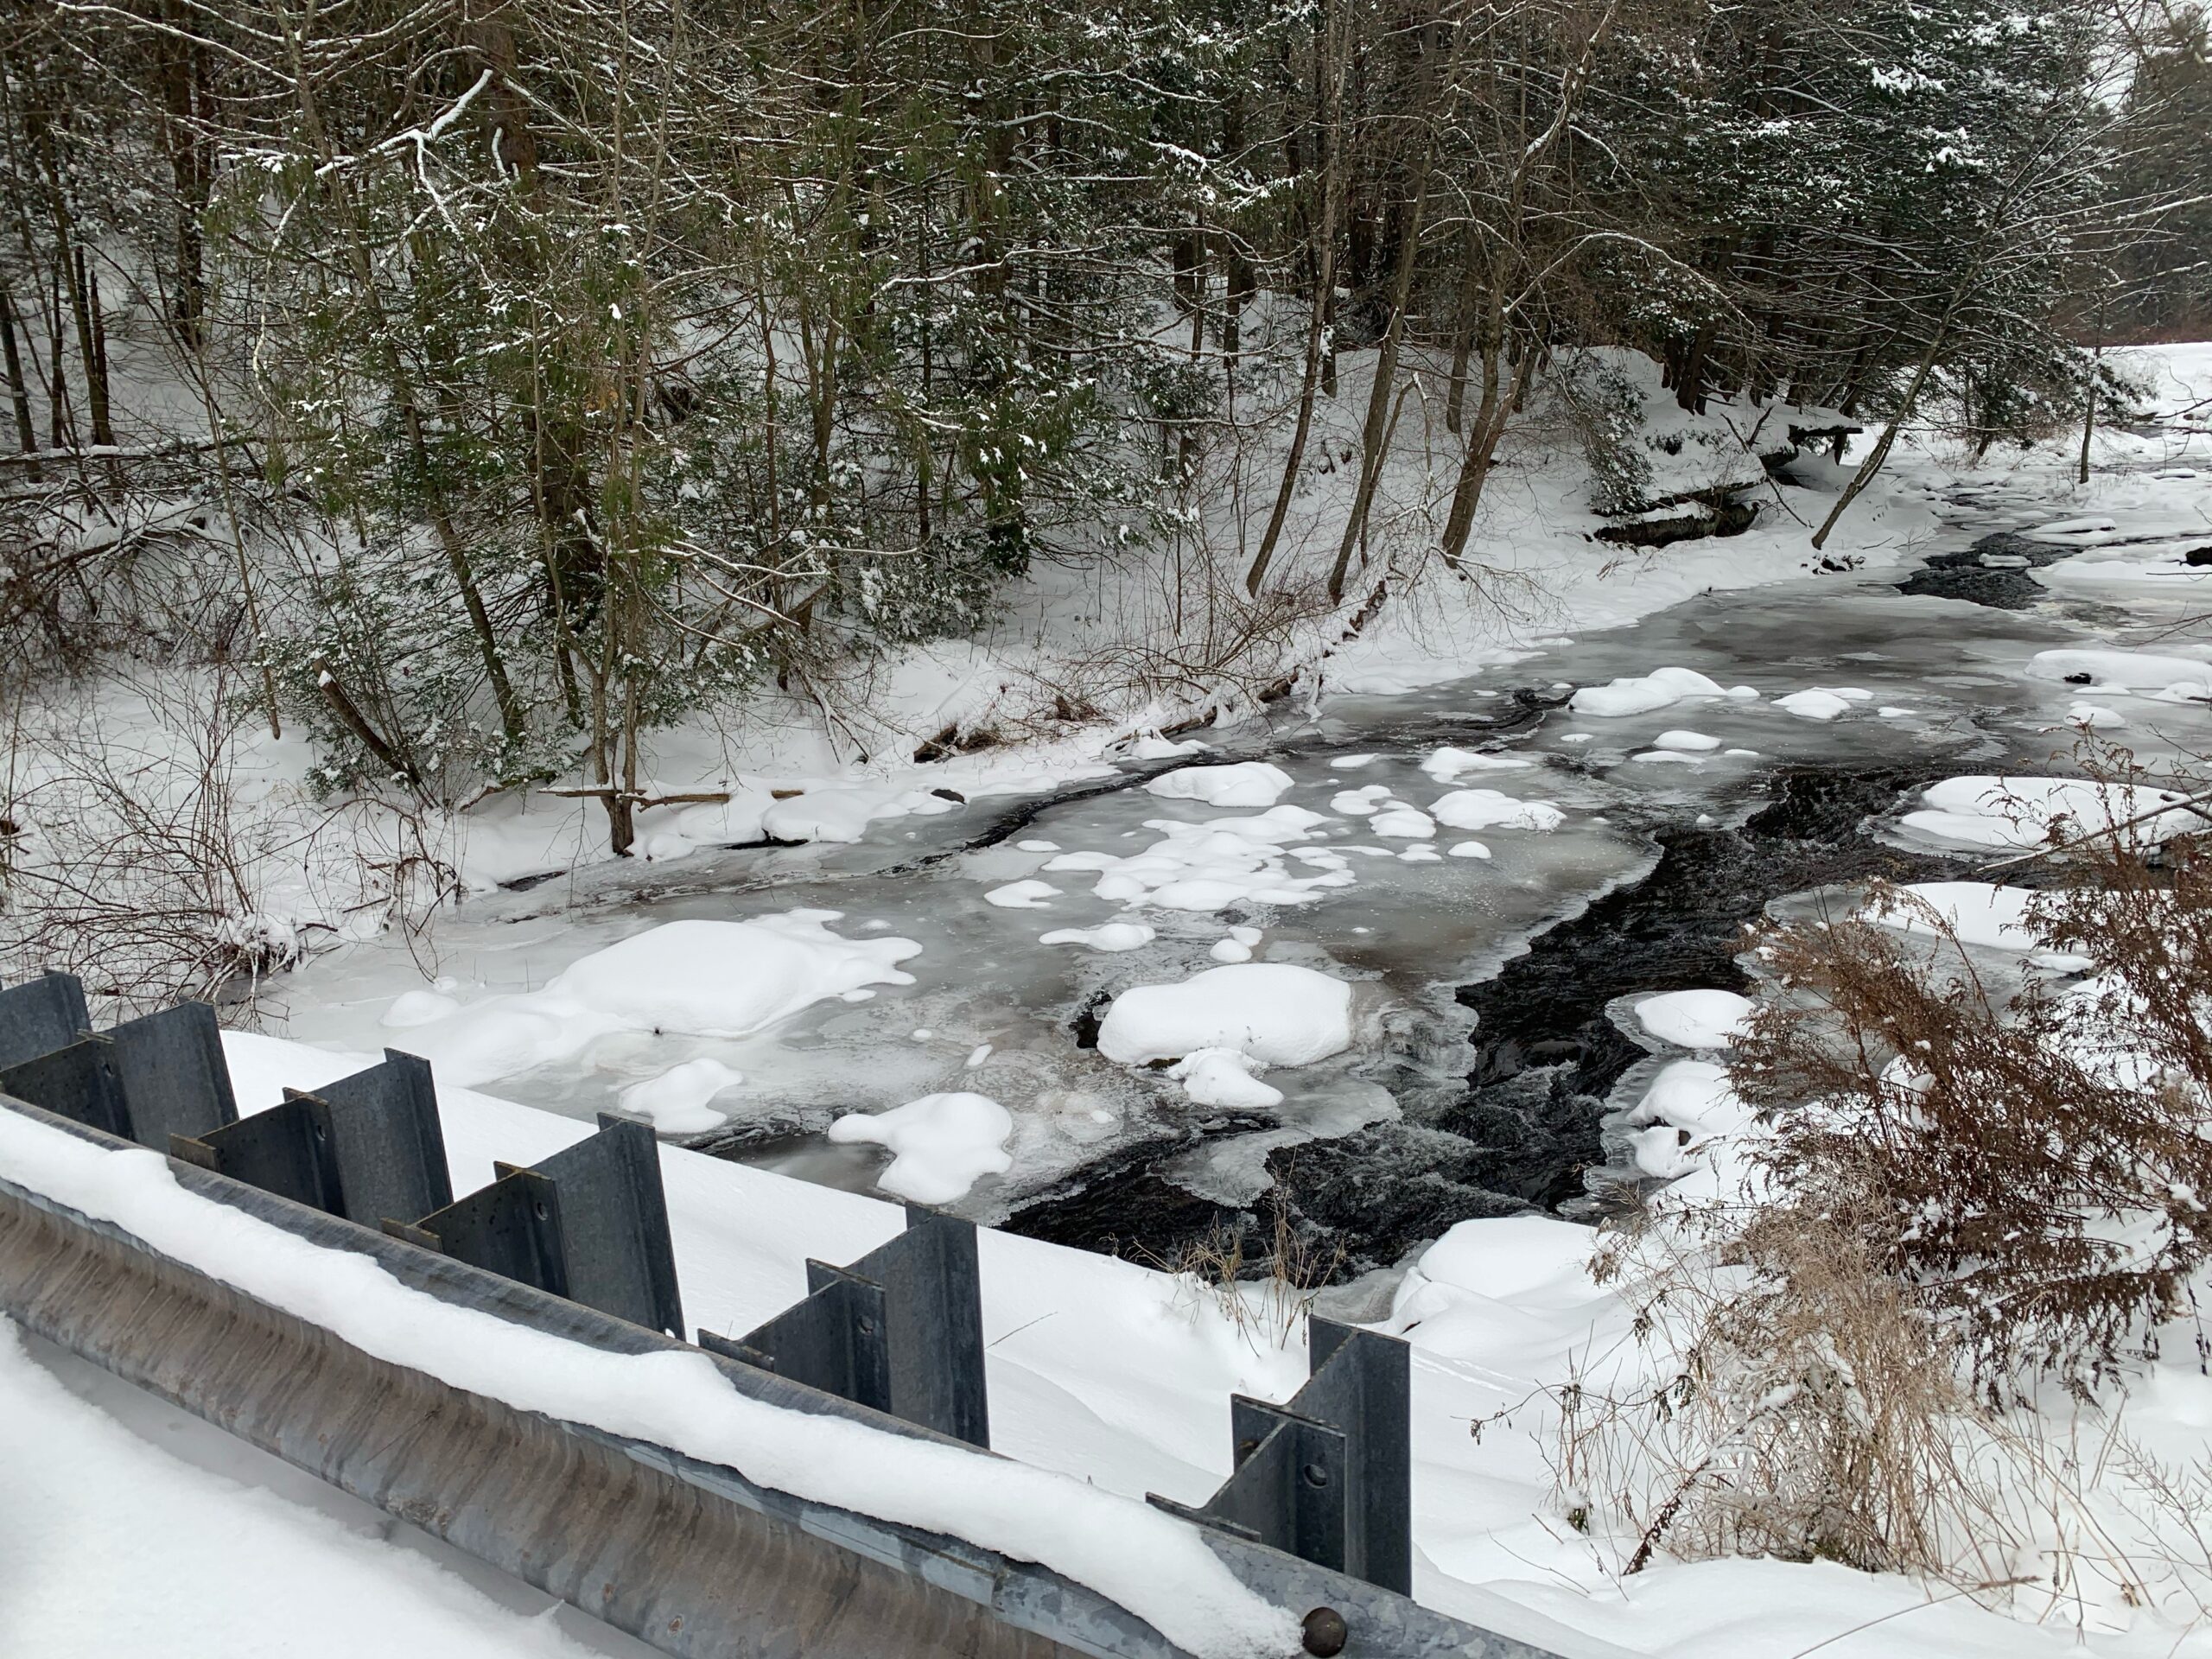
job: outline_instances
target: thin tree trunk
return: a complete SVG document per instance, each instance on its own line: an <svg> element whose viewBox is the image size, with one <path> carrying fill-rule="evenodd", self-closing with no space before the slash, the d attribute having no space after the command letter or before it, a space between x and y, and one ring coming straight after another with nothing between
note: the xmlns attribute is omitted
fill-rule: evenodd
<svg viewBox="0 0 2212 1659"><path fill-rule="evenodd" d="M4 345L4 359L8 385L16 425L21 452L27 454L36 454L37 445L29 391L19 346L15 309L10 291L4 283L0 283L0 345ZM35 461L27 469L30 482L42 482L42 468Z"/></svg>
<svg viewBox="0 0 2212 1659"><path fill-rule="evenodd" d="M1246 579L1247 594L1256 598L1272 561L1295 491L1311 426L1323 364L1325 340L1335 277L1336 223L1340 199L1341 148L1335 128L1339 109L1343 75L1334 36L1335 7L1324 12L1322 33L1316 49L1327 61L1316 66L1324 84L1322 117L1317 138L1320 146L1324 203L1315 250L1315 271L1297 417L1270 516Z"/></svg>
<svg viewBox="0 0 2212 1659"><path fill-rule="evenodd" d="M1389 320L1377 353L1363 434L1360 474L1328 585L1331 603L1340 602L1353 551L1363 537L1388 444L1391 397L1420 238L1425 218L1429 170L1425 146L1424 160L1413 200L1408 209L1391 291Z"/></svg>
<svg viewBox="0 0 2212 1659"><path fill-rule="evenodd" d="M1962 281L1937 325L1896 413L1887 423L1880 437L1810 541L1814 550L1821 550L1841 516L1880 471L1904 422L1908 419L1945 343L1966 285Z"/></svg>

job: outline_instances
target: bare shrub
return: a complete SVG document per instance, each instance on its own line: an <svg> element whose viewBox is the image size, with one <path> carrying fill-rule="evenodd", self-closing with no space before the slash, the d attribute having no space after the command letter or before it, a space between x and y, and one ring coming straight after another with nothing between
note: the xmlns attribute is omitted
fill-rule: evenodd
<svg viewBox="0 0 2212 1659"><path fill-rule="evenodd" d="M2212 859L2191 840L2170 842L2156 862L2122 838L2098 836L2072 854L2081 885L2054 893L2030 914L2040 945L2094 961L2095 976L2079 986L2035 977L2008 998L1986 987L1939 915L1905 893L1878 894L1877 903L1922 913L1920 927L1952 947L1931 955L1894 930L1858 918L1772 931L1758 944L1758 957L1789 994L1764 1001L1731 1066L1737 1091L1770 1117L1764 1165L1787 1201L1846 1225L1871 1268L1907 1284L1919 1304L1955 1335L1985 1385L2036 1372L2093 1389L2128 1358L2152 1351L2157 1325L2187 1308L2187 1281L2212 1250L2205 1201L2212 1198Z"/></svg>
<svg viewBox="0 0 2212 1659"><path fill-rule="evenodd" d="M152 1010L188 997L227 1003L232 1019L248 1018L266 981L301 960L315 936L400 926L409 931L457 890L438 827L419 812L372 799L321 805L244 763L243 735L258 718L245 675L220 669L118 677L72 708L55 696L18 702L0 770L0 981L54 969L79 974L95 999L116 1014Z"/></svg>
<svg viewBox="0 0 2212 1659"><path fill-rule="evenodd" d="M1559 1503L1569 1522L1615 1547L1619 1572L1635 1573L1656 1556L1771 1555L1925 1574L1975 1598L2088 1624L2106 1609L2153 1605L2185 1625L2202 1622L2212 1600L2212 1558L2202 1516L2212 1469L2162 1461L2129 1439L2123 1405L2130 1366L2156 1351L2160 1327L2192 1310L2190 1283L2208 1256L2202 1194L2211 1191L2212 855L2169 819L2145 830L2116 809L2096 823L2060 823L2038 861L2061 863L2073 885L2044 891L2026 912L2034 950L2018 970L1980 958L1930 904L1883 887L1855 917L1766 929L1752 941L1767 992L1731 1059L1732 1082L1761 1118L1717 1196L1656 1199L1649 1213L1613 1222L1597 1268L1631 1313L1629 1339L1542 1396L1556 1418L1551 1441Z"/></svg>
<svg viewBox="0 0 2212 1659"><path fill-rule="evenodd" d="M1268 1230L1264 1243L1255 1238L1249 1219L1214 1226L1204 1236L1190 1241L1173 1260L1154 1257L1150 1264L1173 1275L1203 1303L1209 1303L1255 1346L1283 1347L1306 1322L1322 1288L1330 1282L1344 1259L1342 1245L1324 1252L1299 1233L1292 1220L1287 1199L1280 1185L1270 1189Z"/></svg>
<svg viewBox="0 0 2212 1659"><path fill-rule="evenodd" d="M1685 1234L1615 1239L1599 1259L1600 1278L1621 1285L1633 1309L1636 1352L1621 1378L1579 1377L1558 1392L1557 1474L1563 1510L1578 1527L1620 1526L1624 1573L1638 1573L1660 1552L1690 1559L1738 1555L1834 1560L1866 1570L1919 1572L1986 1582L2004 1579L2022 1541L1982 1460L1991 1421L1960 1381L1954 1346L1899 1282L1869 1262L1848 1220L1791 1209L1732 1214L1739 1227L1698 1226Z"/></svg>

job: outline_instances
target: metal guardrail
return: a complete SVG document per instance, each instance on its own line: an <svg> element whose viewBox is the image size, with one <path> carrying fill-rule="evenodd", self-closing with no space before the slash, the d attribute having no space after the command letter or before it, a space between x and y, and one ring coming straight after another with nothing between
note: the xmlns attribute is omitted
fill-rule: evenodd
<svg viewBox="0 0 2212 1659"><path fill-rule="evenodd" d="M781 1493L671 1449L527 1413L381 1359L0 1173L0 1306L40 1334L682 1659L710 1654L1068 1653L1163 1659L1178 1649L1128 1610L1056 1573L959 1541ZM655 1141L645 1125L604 1118L598 1134L529 1170L502 1166L492 1185L453 1201L426 1065L405 1055L243 1120L237 1118L212 1012L192 1005L93 1034L74 982L51 976L0 993L0 1106L110 1148L168 1135L179 1184L325 1247L368 1254L404 1284L448 1301L620 1354L684 1347ZM1544 1659L1542 1649L1439 1616L1410 1602L1408 1376L1403 1344L1315 1320L1313 1379L1288 1405L1234 1401L1235 1473L1206 1506L1154 1503L1205 1525L1209 1546L1249 1589L1305 1618L1308 1652ZM906 1232L846 1268L809 1262L809 1297L741 1339L700 1334L700 1347L741 1395L988 1454L978 1275L972 1224L912 1210Z"/></svg>

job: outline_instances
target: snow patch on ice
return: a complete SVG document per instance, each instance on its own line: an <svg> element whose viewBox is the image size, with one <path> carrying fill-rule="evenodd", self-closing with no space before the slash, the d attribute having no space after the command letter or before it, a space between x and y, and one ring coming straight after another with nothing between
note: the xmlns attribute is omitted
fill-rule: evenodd
<svg viewBox="0 0 2212 1659"><path fill-rule="evenodd" d="M1637 1021L1655 1038L1679 1047L1701 1050L1727 1048L1743 1033L1744 1025L1752 1011L1754 1004L1739 995L1719 989L1692 989L1654 995L1634 1005Z"/></svg>
<svg viewBox="0 0 2212 1659"><path fill-rule="evenodd" d="M1049 899L1059 894L1061 890L1041 880L1033 878L1015 881L988 891L983 895L986 903L1001 908L1025 909L1049 908Z"/></svg>
<svg viewBox="0 0 2212 1659"><path fill-rule="evenodd" d="M826 910L797 910L743 921L689 919L664 924L582 957L539 991L493 996L411 1029L409 1047L431 1061L442 1083L464 1086L572 1056L601 1037L620 1030L717 1037L750 1036L818 1001L872 995L871 987L913 983L896 964L920 953L920 944L901 938L844 938L826 925L842 913Z"/></svg>
<svg viewBox="0 0 2212 1659"><path fill-rule="evenodd" d="M2055 830L2069 837L2131 823L2126 837L2139 844L2151 844L2201 824L2190 812L2158 810L2187 798L2175 791L2077 779L2023 777L1967 776L1943 780L1922 791L1925 808L1904 815L1902 826L1918 836L1948 844L1997 848L2032 848L2046 843Z"/></svg>
<svg viewBox="0 0 2212 1659"><path fill-rule="evenodd" d="M744 1081L740 1072L711 1058L701 1057L678 1065L652 1078L624 1090L620 1100L623 1111L649 1120L658 1131L673 1134L693 1134L712 1129L728 1121L726 1114L714 1110L708 1104L717 1094Z"/></svg>
<svg viewBox="0 0 2212 1659"><path fill-rule="evenodd" d="M1039 942L1045 944L1077 944L1103 952L1120 952L1138 949L1155 938L1155 929L1146 924L1128 922L1111 922L1090 929L1059 929L1040 935Z"/></svg>
<svg viewBox="0 0 2212 1659"><path fill-rule="evenodd" d="M2031 660L2026 671L2030 677L2087 684L2102 688L2152 692L2171 700L2212 697L2212 664L2181 656L2126 649L2039 651Z"/></svg>
<svg viewBox="0 0 2212 1659"><path fill-rule="evenodd" d="M1266 1109L1282 1103L1282 1092L1258 1080L1253 1074L1257 1064L1249 1055L1236 1048L1207 1048L1196 1052L1169 1068L1168 1075L1182 1083L1186 1096L1196 1104L1237 1109Z"/></svg>
<svg viewBox="0 0 2212 1659"><path fill-rule="evenodd" d="M1116 997L1098 1029L1098 1051L1118 1064L1136 1065L1186 1058L1203 1050L1224 1049L1240 1052L1265 1065L1299 1066L1319 1060L1351 1046L1351 985L1312 969L1284 963L1230 964L1203 971L1179 983L1138 986Z"/></svg>
<svg viewBox="0 0 2212 1659"><path fill-rule="evenodd" d="M1290 772L1264 761L1238 764L1183 767L1153 779L1144 786L1148 792L1164 798L1191 799L1221 807L1271 807L1295 782Z"/></svg>
<svg viewBox="0 0 2212 1659"><path fill-rule="evenodd" d="M1430 810L1437 822L1453 829L1471 830L1492 828L1551 831L1565 822L1566 814L1552 802L1539 800L1521 800L1491 790L1478 788L1451 792L1434 801Z"/></svg>
<svg viewBox="0 0 2212 1659"><path fill-rule="evenodd" d="M1466 772L1488 770L1496 771L1528 769L1535 762L1524 757L1480 753L1445 745L1433 751L1421 765L1421 771L1440 784L1451 784Z"/></svg>
<svg viewBox="0 0 2212 1659"><path fill-rule="evenodd" d="M894 1158L877 1178L880 1187L920 1204L946 1204L964 1197L981 1176L1007 1172L1013 1161L1004 1145L1014 1130L1013 1116L1001 1103L976 1093L957 1091L932 1094L879 1114L849 1114L831 1122L828 1138L840 1143L875 1143L890 1149Z"/></svg>
<svg viewBox="0 0 2212 1659"><path fill-rule="evenodd" d="M1575 693L1569 705L1577 714L1604 718L1618 718L1656 711L1687 700L1722 697L1733 695L1708 677L1687 668L1661 667L1647 676L1618 677L1600 687L1585 687Z"/></svg>
<svg viewBox="0 0 2212 1659"><path fill-rule="evenodd" d="M1216 818L1192 824L1172 820L1147 820L1147 827L1164 831L1164 838L1133 855L1120 856L1096 851L1059 855L1042 867L1048 872L1096 872L1093 895L1114 903L1208 912L1242 902L1292 905L1316 902L1332 888L1352 885L1357 879L1337 850L1298 845L1313 840L1316 827L1329 821L1323 813L1284 804L1256 816ZM1286 849L1294 849L1291 855L1318 873L1294 876L1286 861Z"/></svg>

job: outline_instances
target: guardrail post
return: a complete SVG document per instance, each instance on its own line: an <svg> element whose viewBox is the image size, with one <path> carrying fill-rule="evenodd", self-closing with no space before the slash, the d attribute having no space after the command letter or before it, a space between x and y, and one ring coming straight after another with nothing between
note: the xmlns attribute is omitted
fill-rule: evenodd
<svg viewBox="0 0 2212 1659"><path fill-rule="evenodd" d="M80 1123L125 1139L133 1138L122 1079L118 1072L111 1045L99 1036L86 1034L67 1045L0 1069L0 1093L5 1093Z"/></svg>
<svg viewBox="0 0 2212 1659"><path fill-rule="evenodd" d="M281 1104L197 1136L177 1135L170 1142L173 1156L373 1229L385 1219L414 1217L451 1203L451 1188L429 1065L418 1058L387 1049L383 1063L311 1091L289 1090Z"/></svg>
<svg viewBox="0 0 2212 1659"><path fill-rule="evenodd" d="M655 1135L647 1123L601 1113L597 1134L530 1167L495 1164L496 1180L484 1188L437 1207L410 1226L386 1220L385 1231L535 1287L666 1334L680 1336L683 1320Z"/></svg>
<svg viewBox="0 0 2212 1659"><path fill-rule="evenodd" d="M989 1442L976 1236L974 1224L909 1205L905 1232L844 1268L808 1261L809 1297L740 1339L700 1331L697 1345L983 1447Z"/></svg>
<svg viewBox="0 0 2212 1659"><path fill-rule="evenodd" d="M92 1033L79 1031L66 1043L0 1067L0 1089L66 1117L166 1153L173 1134L202 1135L235 1121L235 1107L213 1009L193 1002ZM67 976L52 976L60 990L41 988L29 1027L51 1037L71 1014ZM81 1009L81 990L73 999Z"/></svg>
<svg viewBox="0 0 2212 1659"><path fill-rule="evenodd" d="M52 972L0 991L0 1069L9 1069L70 1046L89 1033L90 1020L81 982L73 975Z"/></svg>
<svg viewBox="0 0 2212 1659"><path fill-rule="evenodd" d="M133 1139L159 1152L169 1152L172 1135L198 1137L237 1121L238 1114L215 1010L204 1002L188 1002L111 1027L102 1035L112 1047L116 1069L121 1079Z"/></svg>
<svg viewBox="0 0 2212 1659"><path fill-rule="evenodd" d="M1153 1496L1154 1504L1405 1594L1411 1590L1410 1351L1403 1342L1316 1317L1309 1319L1309 1381L1286 1406L1233 1395L1231 1402L1235 1471L1208 1503L1195 1509Z"/></svg>

